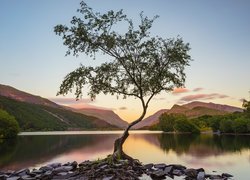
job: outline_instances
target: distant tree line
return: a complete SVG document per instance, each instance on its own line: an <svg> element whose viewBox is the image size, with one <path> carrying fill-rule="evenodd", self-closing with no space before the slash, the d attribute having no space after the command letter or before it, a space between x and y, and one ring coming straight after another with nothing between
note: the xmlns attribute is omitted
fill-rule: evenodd
<svg viewBox="0 0 250 180"><path fill-rule="evenodd" d="M243 100L243 104L244 112L237 112L229 114L223 115L218 115L214 116L206 115L199 117L191 119L188 119L186 116L177 114L170 114L164 113L160 116L159 121L159 123L151 127L152 130L157 129L157 130L161 130L167 132L181 132L198 133L201 131L205 131L212 130L213 132L230 133L241 134L246 133L250 133L250 101Z"/></svg>

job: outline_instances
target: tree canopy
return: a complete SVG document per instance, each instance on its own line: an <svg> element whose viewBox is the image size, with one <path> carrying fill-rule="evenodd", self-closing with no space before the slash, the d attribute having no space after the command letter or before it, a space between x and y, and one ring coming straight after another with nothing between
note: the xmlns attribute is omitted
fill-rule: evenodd
<svg viewBox="0 0 250 180"><path fill-rule="evenodd" d="M5 111L1 109L0 110L0 138L11 138L16 137L19 131L19 126L17 122L14 117L15 116L12 116Z"/></svg>
<svg viewBox="0 0 250 180"><path fill-rule="evenodd" d="M54 29L55 33L61 36L64 41L64 45L68 47L67 55L73 53L74 57L80 53L84 53L94 58L96 53L100 52L110 56L112 60L95 67L82 65L74 71L68 74L65 78L60 88L59 94L65 94L76 88L75 94L78 99L82 94L82 89L85 85L89 85L89 95L93 100L98 93L122 95L125 99L128 96L133 96L141 99L144 97L151 97L163 91L170 91L175 87L183 86L185 79L185 75L184 70L185 66L189 65L190 57L187 52L190 50L188 43L184 43L181 37L169 39L164 39L160 37L151 36L150 32L153 22L157 17L150 19L141 13L140 18L141 22L136 29L132 20L127 18L124 14L122 10L115 12L111 10L104 14L96 13L83 2L81 2L81 8L77 10L81 14L81 18L74 16L71 22L71 27L64 25L57 25ZM116 31L118 25L121 21L129 26L127 32L123 33Z"/></svg>

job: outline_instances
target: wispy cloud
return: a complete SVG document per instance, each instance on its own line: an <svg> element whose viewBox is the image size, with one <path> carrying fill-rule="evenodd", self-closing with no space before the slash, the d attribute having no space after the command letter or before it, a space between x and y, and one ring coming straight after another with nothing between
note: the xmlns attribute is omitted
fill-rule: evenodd
<svg viewBox="0 0 250 180"><path fill-rule="evenodd" d="M199 87L194 89L193 88L193 92L195 92L202 91L204 88Z"/></svg>
<svg viewBox="0 0 250 180"><path fill-rule="evenodd" d="M190 91L189 89L185 88L175 88L172 92L172 94L177 94L186 93Z"/></svg>
<svg viewBox="0 0 250 180"><path fill-rule="evenodd" d="M120 107L119 110L127 110L127 107Z"/></svg>
<svg viewBox="0 0 250 180"><path fill-rule="evenodd" d="M153 98L153 100L165 100L167 98L162 97L160 98Z"/></svg>
<svg viewBox="0 0 250 180"><path fill-rule="evenodd" d="M210 93L212 94L198 94L185 96L180 99L179 102L189 102L199 100L208 100L217 99L221 99L229 97L229 96L222 94L214 93Z"/></svg>
<svg viewBox="0 0 250 180"><path fill-rule="evenodd" d="M91 103L94 102L89 99L81 99L77 100L74 98L50 98L50 100L58 104L66 105L75 104L80 104L85 103L89 104L87 103Z"/></svg>

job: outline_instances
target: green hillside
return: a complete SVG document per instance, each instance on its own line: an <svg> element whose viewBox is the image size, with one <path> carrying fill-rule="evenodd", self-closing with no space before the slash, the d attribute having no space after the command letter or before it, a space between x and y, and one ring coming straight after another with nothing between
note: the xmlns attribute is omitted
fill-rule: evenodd
<svg viewBox="0 0 250 180"><path fill-rule="evenodd" d="M19 124L21 131L45 131L50 130L48 131L59 130L85 130L102 129L106 129L115 128L115 127L97 118L88 116L78 113L67 110L63 108L56 108L40 105L23 102L17 101L6 97L0 96L0 108L3 109L15 117Z"/></svg>

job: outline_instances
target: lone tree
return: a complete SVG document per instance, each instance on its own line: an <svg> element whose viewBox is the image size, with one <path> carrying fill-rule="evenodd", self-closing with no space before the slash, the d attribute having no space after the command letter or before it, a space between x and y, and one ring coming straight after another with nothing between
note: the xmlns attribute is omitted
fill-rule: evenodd
<svg viewBox="0 0 250 180"><path fill-rule="evenodd" d="M66 55L72 54L76 56L83 53L95 59L97 53L102 54L110 57L110 59L98 66L86 66L82 65L65 77L60 87L58 95L64 95L70 92L74 91L77 99L82 97L84 88L88 91L88 95L93 99L100 93L122 96L123 98L130 97L135 97L141 101L142 109L142 113L139 118L128 125L122 136L115 141L114 148L113 158L119 158L130 159L130 157L123 152L123 145L129 134L130 128L144 119L148 106L153 97L163 91L170 92L175 87L180 87L184 85L185 79L184 68L189 65L191 58L188 52L190 49L188 43L184 43L181 37L166 39L157 36L153 36L149 33L153 23L157 16L151 19L141 13L139 26L135 27L133 21L126 16L122 10L115 12L111 10L103 14L94 12L85 2L81 2L80 7L77 11L81 16L80 18L75 16L72 18L70 26L62 25L56 25L53 32L62 37L64 45L68 47ZM126 32L118 31L119 24L126 24L128 28Z"/></svg>

